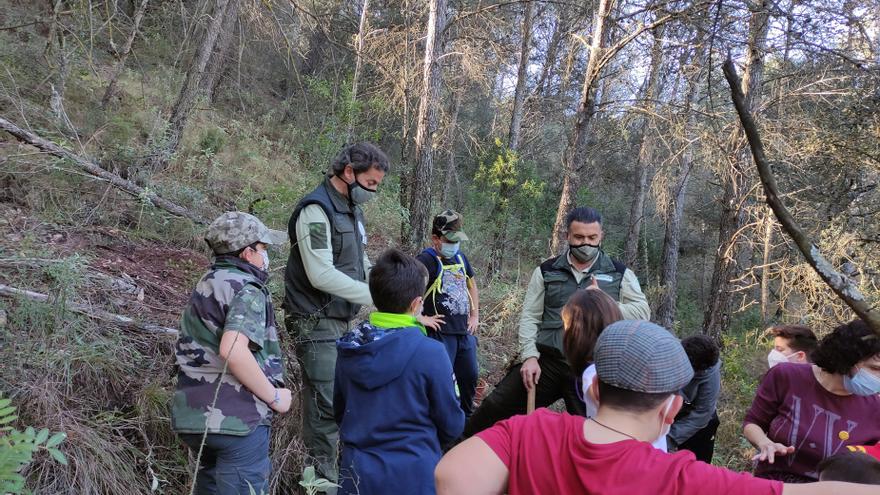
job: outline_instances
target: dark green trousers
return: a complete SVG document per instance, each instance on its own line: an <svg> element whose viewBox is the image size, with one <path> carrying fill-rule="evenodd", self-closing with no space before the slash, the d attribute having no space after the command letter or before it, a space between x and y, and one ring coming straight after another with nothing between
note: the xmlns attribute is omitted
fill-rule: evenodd
<svg viewBox="0 0 880 495"><path fill-rule="evenodd" d="M515 415L526 413L527 392L520 373L521 363L512 367L466 422L463 437L467 438L494 425L498 421L503 420ZM585 415L585 408L577 393L577 381L565 359L558 350L551 348L541 348L538 363L541 368L541 374L536 389L535 401L536 407L547 407L560 399L564 400L567 411L572 414Z"/></svg>
<svg viewBox="0 0 880 495"><path fill-rule="evenodd" d="M303 408L302 438L311 459L309 463L313 464L319 476L323 477L334 483L338 481L338 430L333 413L333 387L337 353L335 341L348 330L349 322L343 320L311 318L299 319L288 316L284 322L290 335L294 337L296 358L300 366L302 378L301 401Z"/></svg>

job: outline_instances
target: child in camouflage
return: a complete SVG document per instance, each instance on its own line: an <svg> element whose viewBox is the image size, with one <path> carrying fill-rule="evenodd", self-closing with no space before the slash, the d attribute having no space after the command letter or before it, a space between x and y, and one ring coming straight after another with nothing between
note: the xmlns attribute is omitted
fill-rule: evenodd
<svg viewBox="0 0 880 495"><path fill-rule="evenodd" d="M287 236L282 232L270 230L256 218L243 212L226 212L209 226L205 239L215 256L209 271L200 279L181 318L179 338L176 345L177 383L171 410L173 429L194 453L202 451L196 481L195 494L268 493L268 483L271 466L268 455L270 422L274 412L284 414L291 406L291 392L283 386L283 367L271 297L265 285L268 275L268 247L286 242Z"/></svg>

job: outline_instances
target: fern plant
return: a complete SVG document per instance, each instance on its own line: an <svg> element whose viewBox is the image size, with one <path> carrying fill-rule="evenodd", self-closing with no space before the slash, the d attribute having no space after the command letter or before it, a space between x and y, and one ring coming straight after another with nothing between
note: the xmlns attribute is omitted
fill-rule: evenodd
<svg viewBox="0 0 880 495"><path fill-rule="evenodd" d="M60 432L50 435L49 429L43 429L38 431L31 427L27 427L24 432L13 429L10 425L17 417L15 413L15 407L11 405L11 400L4 398L0 394L0 493L20 494L24 491L25 480L20 471L32 462L34 453L41 449L46 450L50 456L60 463L66 465L67 461L63 453L56 448L66 437L66 433Z"/></svg>

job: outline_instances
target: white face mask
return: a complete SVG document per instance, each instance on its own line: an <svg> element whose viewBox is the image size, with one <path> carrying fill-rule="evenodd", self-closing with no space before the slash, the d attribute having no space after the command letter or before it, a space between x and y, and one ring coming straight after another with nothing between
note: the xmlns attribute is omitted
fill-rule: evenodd
<svg viewBox="0 0 880 495"><path fill-rule="evenodd" d="M658 439L651 443L655 443L661 439L665 438L668 434L671 429L671 424L666 423L665 418L668 414L674 402L676 395L672 395L668 401L663 413L662 418L663 418L660 433L657 438Z"/></svg>
<svg viewBox="0 0 880 495"><path fill-rule="evenodd" d="M269 268L269 258L267 250L266 250L258 252L261 254L263 261L262 271L268 272Z"/></svg>
<svg viewBox="0 0 880 495"><path fill-rule="evenodd" d="M793 353L789 355L787 355L776 349L770 351L767 358L769 367L770 369L777 365L783 363L787 362L791 362L791 357L797 353Z"/></svg>

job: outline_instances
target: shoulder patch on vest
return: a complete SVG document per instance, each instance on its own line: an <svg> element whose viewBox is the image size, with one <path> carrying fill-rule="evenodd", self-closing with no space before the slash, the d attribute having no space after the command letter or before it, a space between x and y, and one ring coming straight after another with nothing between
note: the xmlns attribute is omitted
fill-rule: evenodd
<svg viewBox="0 0 880 495"><path fill-rule="evenodd" d="M309 223L309 230L310 244L312 249L328 249L328 241L326 231L326 224L319 222Z"/></svg>

